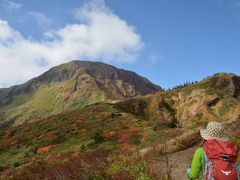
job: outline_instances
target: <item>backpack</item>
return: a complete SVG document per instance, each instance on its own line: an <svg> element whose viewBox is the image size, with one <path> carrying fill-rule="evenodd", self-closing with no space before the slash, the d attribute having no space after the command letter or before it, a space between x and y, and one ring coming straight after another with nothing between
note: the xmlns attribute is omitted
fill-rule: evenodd
<svg viewBox="0 0 240 180"><path fill-rule="evenodd" d="M206 180L240 180L240 165L236 163L237 153L237 146L234 142L226 141L219 141L215 139L210 139L212 140L208 140L204 143L205 159L205 176Z"/></svg>

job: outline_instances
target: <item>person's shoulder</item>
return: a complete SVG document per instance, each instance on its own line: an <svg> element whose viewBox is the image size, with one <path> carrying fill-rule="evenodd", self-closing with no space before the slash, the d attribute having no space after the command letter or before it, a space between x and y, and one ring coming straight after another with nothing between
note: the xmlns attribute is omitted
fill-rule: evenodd
<svg viewBox="0 0 240 180"><path fill-rule="evenodd" d="M195 154L203 154L204 152L204 148L202 147L200 147L196 149Z"/></svg>

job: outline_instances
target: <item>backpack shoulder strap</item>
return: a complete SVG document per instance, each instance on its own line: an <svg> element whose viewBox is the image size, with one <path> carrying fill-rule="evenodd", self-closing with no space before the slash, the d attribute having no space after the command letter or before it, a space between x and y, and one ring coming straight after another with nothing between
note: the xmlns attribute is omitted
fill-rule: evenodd
<svg viewBox="0 0 240 180"><path fill-rule="evenodd" d="M204 179L209 178L206 180L214 180L213 178L213 174L212 170L213 172L213 167L214 167L211 161L210 162L207 156L205 150L204 153L202 157L202 161L203 165L202 163L203 170L202 168L202 173L204 177Z"/></svg>
<svg viewBox="0 0 240 180"><path fill-rule="evenodd" d="M204 152L202 156L202 173L204 180L206 179L207 165L208 161L205 151Z"/></svg>
<svg viewBox="0 0 240 180"><path fill-rule="evenodd" d="M232 167L236 168L238 177L238 180L240 180L240 164L238 163L236 163L232 165L234 166Z"/></svg>

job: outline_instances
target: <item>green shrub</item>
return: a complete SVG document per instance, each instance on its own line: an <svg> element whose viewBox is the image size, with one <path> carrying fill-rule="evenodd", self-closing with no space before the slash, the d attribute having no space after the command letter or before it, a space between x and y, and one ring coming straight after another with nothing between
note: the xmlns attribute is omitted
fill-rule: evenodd
<svg viewBox="0 0 240 180"><path fill-rule="evenodd" d="M39 148L36 147L31 147L29 151L30 152L34 154L36 154L37 153L37 149Z"/></svg>
<svg viewBox="0 0 240 180"><path fill-rule="evenodd" d="M99 144L103 142L104 140L102 136L98 131L97 134L96 132L93 138L96 144Z"/></svg>
<svg viewBox="0 0 240 180"><path fill-rule="evenodd" d="M150 176L146 175L141 175L136 179L139 180L151 180L152 178Z"/></svg>
<svg viewBox="0 0 240 180"><path fill-rule="evenodd" d="M106 176L105 175L93 174L89 176L88 179L89 180L105 180L106 178Z"/></svg>
<svg viewBox="0 0 240 180"><path fill-rule="evenodd" d="M16 167L20 166L20 163L19 162L15 162L14 161L13 166Z"/></svg>
<svg viewBox="0 0 240 180"><path fill-rule="evenodd" d="M84 142L81 146L81 149L84 150L85 149L85 145Z"/></svg>
<svg viewBox="0 0 240 180"><path fill-rule="evenodd" d="M174 121L173 119L169 125L168 123L168 128L176 128L177 127L175 119Z"/></svg>
<svg viewBox="0 0 240 180"><path fill-rule="evenodd" d="M117 146L115 142L113 141L105 141L107 142L103 142L99 147L110 150L113 150L117 148Z"/></svg>

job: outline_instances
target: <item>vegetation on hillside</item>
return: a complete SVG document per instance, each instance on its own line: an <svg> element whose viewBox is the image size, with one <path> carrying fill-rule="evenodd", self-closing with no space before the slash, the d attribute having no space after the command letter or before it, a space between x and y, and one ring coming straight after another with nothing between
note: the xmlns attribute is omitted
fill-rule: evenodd
<svg viewBox="0 0 240 180"><path fill-rule="evenodd" d="M163 156L167 158L167 154L187 149L196 145L201 140L198 130L206 125L208 121L215 120L222 121L226 127L226 131L239 146L240 109L239 94L240 82L238 77L232 74L225 74L221 73L207 78L202 81L167 91L163 91L113 103L104 103L102 102L85 106L76 110L41 118L30 117L29 122L13 127L4 128L0 133L0 177L3 179L10 177L14 178L31 179L36 176L42 179L56 177L62 178L103 179L157 179L167 177L171 171L171 164L168 164L168 169L161 172L154 162L165 162L159 157ZM54 95L54 91L42 90L42 94L50 92ZM36 104L41 105L40 101Z"/></svg>
<svg viewBox="0 0 240 180"><path fill-rule="evenodd" d="M98 102L110 102L143 95L162 90L159 86L155 85L148 80L132 72L116 68L112 66L99 62L77 61L73 61L53 68L38 77L32 79L24 84L5 89L0 90L0 128L5 127L10 125L15 126L22 124L30 119L33 120L68 111L72 111Z"/></svg>

